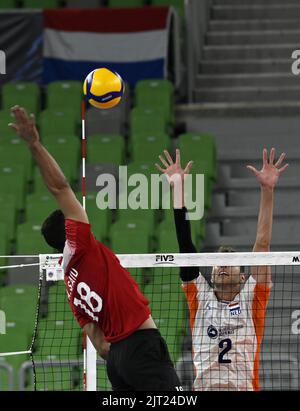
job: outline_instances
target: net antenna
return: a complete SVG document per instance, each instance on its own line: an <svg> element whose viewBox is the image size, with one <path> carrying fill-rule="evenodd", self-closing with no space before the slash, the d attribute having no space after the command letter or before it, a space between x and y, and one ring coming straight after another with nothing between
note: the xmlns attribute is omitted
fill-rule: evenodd
<svg viewBox="0 0 300 411"><path fill-rule="evenodd" d="M96 363L97 359L97 354L96 350L87 335L84 332L84 356L84 376L83 374L84 389L87 391L96 391L97 371ZM81 109L82 113L82 205L85 211L86 209L86 135L85 118L86 108L84 99L82 99Z"/></svg>

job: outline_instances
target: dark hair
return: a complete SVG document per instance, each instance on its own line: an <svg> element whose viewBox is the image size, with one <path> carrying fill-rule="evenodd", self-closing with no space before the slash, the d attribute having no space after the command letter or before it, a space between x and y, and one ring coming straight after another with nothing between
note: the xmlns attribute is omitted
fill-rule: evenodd
<svg viewBox="0 0 300 411"><path fill-rule="evenodd" d="M236 251L233 247L229 246L220 246L218 250L219 253L232 252L236 252Z"/></svg>
<svg viewBox="0 0 300 411"><path fill-rule="evenodd" d="M44 222L41 229L41 232L45 239L45 240L49 246L59 251L59 252L63 252L64 247L66 239L65 230L65 219L64 215L61 210L56 210L48 216L48 217Z"/></svg>

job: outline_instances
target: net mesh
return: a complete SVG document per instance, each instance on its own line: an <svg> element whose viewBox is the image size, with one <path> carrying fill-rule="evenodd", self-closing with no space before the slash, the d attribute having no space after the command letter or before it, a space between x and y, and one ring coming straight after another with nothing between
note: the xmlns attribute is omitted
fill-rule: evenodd
<svg viewBox="0 0 300 411"><path fill-rule="evenodd" d="M146 296L149 300L153 318L167 343L169 351L184 389L203 389L221 390L252 389L259 386L261 390L299 390L300 328L300 265L277 264L271 266L273 286L267 298L262 283L262 289L257 289L252 278L253 266L244 266L245 284L241 285L240 292L228 303L227 294L219 294L216 299L216 289L220 290L226 281L224 272L220 277L218 286L212 283L212 264L199 267L201 273L196 281L183 287L179 275L180 267L162 266L133 267L134 261L128 269ZM34 368L29 360L23 376L23 388L29 390L59 390L83 390L83 335L68 304L64 282L60 280L56 281L46 281L45 269L40 279L37 320L32 353ZM97 390L112 390L106 372L105 362L98 357L97 366ZM186 257L184 266L195 265L194 256ZM234 260L231 267L227 262L225 269L231 275L236 265ZM10 347L2 343L0 347L0 352L12 351ZM230 285L226 290L231 292L235 285ZM0 382L5 373L1 368ZM260 377L255 381L255 372ZM5 300L1 296L2 308ZM264 311L264 298L267 304ZM31 335L34 328L31 322ZM128 255L126 262L131 261ZM177 265L183 265L181 260Z"/></svg>

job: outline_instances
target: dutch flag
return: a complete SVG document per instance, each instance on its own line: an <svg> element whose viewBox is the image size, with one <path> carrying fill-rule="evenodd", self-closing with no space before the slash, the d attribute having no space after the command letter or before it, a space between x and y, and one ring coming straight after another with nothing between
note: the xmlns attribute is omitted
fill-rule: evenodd
<svg viewBox="0 0 300 411"><path fill-rule="evenodd" d="M145 8L134 8L116 9L112 8L86 9L50 9L44 11L44 48L43 52L44 70L44 84L57 80L83 80L87 74L96 68L106 67L119 73L126 82L133 86L140 80L150 78L163 78L167 77L168 39L171 17L174 9L166 7L149 7Z"/></svg>

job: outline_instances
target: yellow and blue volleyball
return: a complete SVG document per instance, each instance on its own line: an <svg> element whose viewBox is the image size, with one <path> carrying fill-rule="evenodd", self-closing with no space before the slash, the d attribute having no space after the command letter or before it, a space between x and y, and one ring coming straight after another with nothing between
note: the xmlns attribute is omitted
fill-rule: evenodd
<svg viewBox="0 0 300 411"><path fill-rule="evenodd" d="M84 94L87 101L92 105L98 108L107 109L111 108L119 104L121 100L125 90L125 85L123 80L119 74L106 68L101 68L93 70L91 73L89 73L84 82L83 89Z"/></svg>

